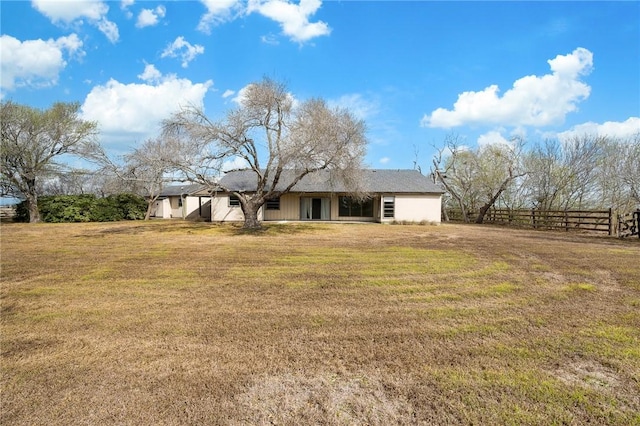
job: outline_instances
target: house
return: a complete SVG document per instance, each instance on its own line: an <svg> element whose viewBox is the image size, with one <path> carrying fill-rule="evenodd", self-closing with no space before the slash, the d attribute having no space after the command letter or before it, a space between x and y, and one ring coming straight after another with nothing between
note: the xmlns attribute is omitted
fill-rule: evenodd
<svg viewBox="0 0 640 426"><path fill-rule="evenodd" d="M152 209L151 216L158 218L170 218L199 219L210 220L211 216L211 194L203 185L195 184L186 184L182 185L166 186L161 192Z"/></svg>
<svg viewBox="0 0 640 426"><path fill-rule="evenodd" d="M306 221L339 221L388 222L398 221L439 223L441 219L441 199L443 192L442 188L416 170L393 170L381 169L363 171L362 190L370 195L365 201L349 197L349 189L342 184L332 179L330 171L325 170L310 174L297 183L290 192L268 201L263 205L258 214L258 220L269 221L301 220ZM212 192L211 220L216 222L233 221L243 221L244 217L239 200L232 192L251 192L256 190L256 174L251 170L228 172L219 182L221 188L226 189ZM291 182L291 177L285 170L277 187L283 187L285 182Z"/></svg>

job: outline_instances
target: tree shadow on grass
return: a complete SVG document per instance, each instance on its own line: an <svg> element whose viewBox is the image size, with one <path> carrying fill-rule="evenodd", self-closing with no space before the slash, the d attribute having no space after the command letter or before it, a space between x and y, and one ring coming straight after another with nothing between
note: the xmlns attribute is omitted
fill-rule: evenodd
<svg viewBox="0 0 640 426"><path fill-rule="evenodd" d="M161 234L165 233L182 234L204 234L226 236L266 236L289 235L309 233L331 229L326 225L315 223L282 222L278 223L263 223L261 227L256 229L249 229L243 228L242 223L214 223L203 221L165 220L154 220L150 221L121 222L105 223L99 229L92 230L91 234L95 236L116 235L137 235L149 232Z"/></svg>

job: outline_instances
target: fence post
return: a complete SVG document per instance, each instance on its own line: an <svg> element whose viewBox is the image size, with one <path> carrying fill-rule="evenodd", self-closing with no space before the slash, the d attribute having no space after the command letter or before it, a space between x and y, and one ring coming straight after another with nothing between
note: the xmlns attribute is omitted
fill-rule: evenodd
<svg viewBox="0 0 640 426"><path fill-rule="evenodd" d="M609 236L611 236L614 234L613 215L613 210L610 206L609 211Z"/></svg>
<svg viewBox="0 0 640 426"><path fill-rule="evenodd" d="M535 230L536 226L535 211L535 209L532 209L531 212L532 224L532 226Z"/></svg>
<svg viewBox="0 0 640 426"><path fill-rule="evenodd" d="M638 235L639 239L640 237L640 209L639 209L635 212L636 224L636 231Z"/></svg>

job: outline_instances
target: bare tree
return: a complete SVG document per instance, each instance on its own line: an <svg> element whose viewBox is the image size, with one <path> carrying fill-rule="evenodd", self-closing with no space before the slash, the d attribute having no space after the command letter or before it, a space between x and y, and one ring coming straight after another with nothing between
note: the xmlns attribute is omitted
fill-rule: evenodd
<svg viewBox="0 0 640 426"><path fill-rule="evenodd" d="M93 175L99 178L100 195L114 194L126 192L136 194L145 198L147 202L147 209L144 220L149 220L152 211L153 205L160 195L163 188L167 183L188 180L182 176L174 176L173 172L177 170L176 164L182 159L187 164L197 164L197 159L193 158L194 163L188 162L185 149L190 146L183 144L179 144L179 140L162 136L148 139L130 152L115 159L109 156L104 149L93 149L89 159L100 168Z"/></svg>
<svg viewBox="0 0 640 426"><path fill-rule="evenodd" d="M433 164L432 174L435 180L441 182L448 194L456 201L457 205L461 212L462 218L465 222L469 222L468 212L467 214L468 206L467 195L469 191L470 182L465 177L464 173L459 173L459 169L458 165L463 162L451 161L451 158L457 159L461 157L464 150L459 146L459 137L455 135L447 135L445 140L444 147L437 149L437 153L432 160Z"/></svg>
<svg viewBox="0 0 640 426"><path fill-rule="evenodd" d="M180 155L175 151L178 147L171 141L161 137L153 139L149 139L124 157L125 162L123 168L115 168L114 171L123 182L128 183L134 193L144 196L147 201L147 209L144 220L149 220L153 205L158 198L165 184L174 180L169 174L175 169L175 158Z"/></svg>
<svg viewBox="0 0 640 426"><path fill-rule="evenodd" d="M611 207L623 213L640 207L640 132L627 138L610 138L604 147L596 182L600 192L598 202L602 206Z"/></svg>
<svg viewBox="0 0 640 426"><path fill-rule="evenodd" d="M63 171L54 175L49 178L41 180L37 194L46 195L58 195L87 194L96 193L98 188L96 187L95 174L93 171L82 169L74 169L67 171Z"/></svg>
<svg viewBox="0 0 640 426"><path fill-rule="evenodd" d="M636 208L640 208L640 133L636 133L635 135L624 142L624 151L623 149L624 160L621 173L622 177L622 181L625 186L630 199L635 202Z"/></svg>
<svg viewBox="0 0 640 426"><path fill-rule="evenodd" d="M366 148L365 123L355 118L349 111L337 108L331 109L322 99L313 99L294 105L293 97L288 93L284 84L266 78L259 82L249 85L239 108L229 111L224 119L218 122L211 121L201 108L191 107L183 109L164 122L164 135L173 138L175 144L179 145L182 156L176 164L189 180L215 186L213 177L221 172L225 161L239 159L246 167L254 172L256 180L255 190L232 192L239 198L245 221L244 228L257 228L261 226L257 216L259 209L267 200L289 192L301 179L320 170L331 169L338 178L357 191L358 178ZM231 192L230 188L219 188Z"/></svg>
<svg viewBox="0 0 640 426"><path fill-rule="evenodd" d="M491 144L472 149L460 146L458 137L450 134L445 140L445 146L439 149L433 159L433 172L437 179L442 182L449 195L453 198L461 212L463 221L469 222L471 212L476 213L475 222L482 223L487 212L510 187L517 178L524 176L521 166L521 153L523 142L518 139L514 139L508 144Z"/></svg>
<svg viewBox="0 0 640 426"><path fill-rule="evenodd" d="M482 203L479 207L478 213L475 220L476 223L483 223L485 215L501 196L512 184L516 179L525 175L526 173L522 171L521 158L522 141L518 139L514 139L508 144L492 144L481 147L475 154L475 161L477 170L476 175L476 182L479 187L478 192L482 198Z"/></svg>
<svg viewBox="0 0 640 426"><path fill-rule="evenodd" d="M593 203L597 189L596 182L597 172L602 160L603 148L606 144L606 138L586 135L562 142L558 140L546 140L534 147L529 153L525 161L529 176L526 183L533 206L542 210L581 208L587 207Z"/></svg>
<svg viewBox="0 0 640 426"><path fill-rule="evenodd" d="M40 222L38 207L38 190L39 180L52 175L63 167L54 161L61 156L67 154L85 155L96 147L97 123L78 119L79 103L55 103L46 111L10 102L0 104L1 143L0 148L0 170L3 188L12 195L26 199L31 222Z"/></svg>

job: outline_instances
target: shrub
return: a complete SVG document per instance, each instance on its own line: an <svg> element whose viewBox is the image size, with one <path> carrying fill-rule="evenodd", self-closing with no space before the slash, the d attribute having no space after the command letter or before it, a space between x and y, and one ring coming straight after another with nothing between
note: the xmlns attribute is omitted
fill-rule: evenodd
<svg viewBox="0 0 640 426"><path fill-rule="evenodd" d="M71 195L49 196L40 197L38 203L42 221L51 223L70 222L80 222L99 221L97 222L144 219L147 204L143 197L132 194L121 194L100 198L92 194L84 194L82 195ZM29 222L29 216L26 201L17 204L15 221Z"/></svg>

